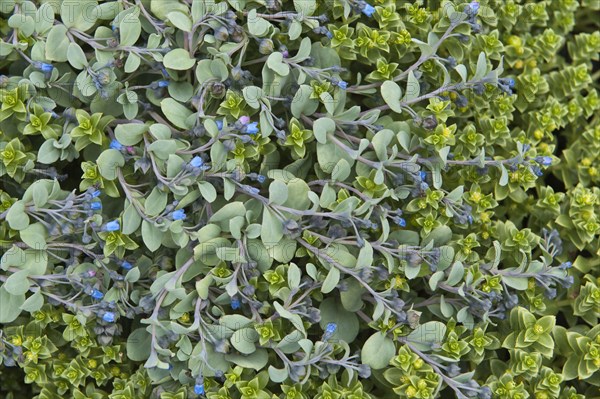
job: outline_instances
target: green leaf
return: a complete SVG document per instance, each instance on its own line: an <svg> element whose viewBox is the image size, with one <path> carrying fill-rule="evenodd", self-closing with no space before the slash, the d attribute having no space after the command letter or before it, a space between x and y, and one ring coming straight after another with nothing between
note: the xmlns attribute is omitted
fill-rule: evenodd
<svg viewBox="0 0 600 399"><path fill-rule="evenodd" d="M183 129L188 129L187 119L193 114L193 112L173 99L168 98L161 101L161 108L167 119L177 127Z"/></svg>
<svg viewBox="0 0 600 399"><path fill-rule="evenodd" d="M347 280L346 281L347 288L340 293L340 297L343 307L348 311L352 312L356 312L362 308L363 304L362 296L364 289L360 283L356 279L352 278Z"/></svg>
<svg viewBox="0 0 600 399"><path fill-rule="evenodd" d="M9 267L14 266L21 267L25 263L25 259L26 253L20 248L13 244L13 246L5 250L0 259L0 270L8 270Z"/></svg>
<svg viewBox="0 0 600 399"><path fill-rule="evenodd" d="M528 286L528 279L525 277L517 277L513 276L503 275L502 277L502 281L509 286L517 290L522 291L527 290Z"/></svg>
<svg viewBox="0 0 600 399"><path fill-rule="evenodd" d="M217 197L217 193L215 187L210 183L205 181L201 181L198 183L198 187L202 196L207 202L211 203L215 201Z"/></svg>
<svg viewBox="0 0 600 399"><path fill-rule="evenodd" d="M346 180L350 175L352 171L350 165L348 161L344 159L340 159L335 166L332 172L331 177L333 181L338 181L342 182Z"/></svg>
<svg viewBox="0 0 600 399"><path fill-rule="evenodd" d="M303 115L311 115L315 112L319 105L319 101L309 98L313 90L310 86L306 85L300 85L299 89L295 94L291 104L291 112L294 117L299 118Z"/></svg>
<svg viewBox="0 0 600 399"><path fill-rule="evenodd" d="M338 326L332 337L333 340L342 340L348 343L353 342L358 334L359 330L359 322L358 317L355 313L347 311L341 304L339 301L332 297L324 299L319 308L321 313L321 318L320 325L322 329L326 329L328 323L334 323Z"/></svg>
<svg viewBox="0 0 600 399"><path fill-rule="evenodd" d="M324 105L328 114L333 115L335 112L335 106L336 104L334 99L331 95L331 94L327 92L324 92L319 95L321 101Z"/></svg>
<svg viewBox="0 0 600 399"><path fill-rule="evenodd" d="M293 263L292 262L288 268L287 275L288 285L291 289L295 289L299 287L301 279L301 273L300 268L295 264Z"/></svg>
<svg viewBox="0 0 600 399"><path fill-rule="evenodd" d="M372 140L372 144L377 156L380 161L388 161L388 149L390 148L390 144L395 137L395 135L393 131L389 129L383 129L376 133Z"/></svg>
<svg viewBox="0 0 600 399"><path fill-rule="evenodd" d="M360 249L356 264L356 268L371 267L373 262L373 249L370 243L365 241L364 246Z"/></svg>
<svg viewBox="0 0 600 399"><path fill-rule="evenodd" d="M466 82L467 80L468 74L467 76L467 71L466 67L462 64L460 64L456 66L455 69L460 76L462 80L462 82Z"/></svg>
<svg viewBox="0 0 600 399"><path fill-rule="evenodd" d="M508 173L506 168L502 163L501 165L500 163L499 168L501 171L501 176L499 181L499 185L501 186L505 186L508 184L509 180L509 178Z"/></svg>
<svg viewBox="0 0 600 399"><path fill-rule="evenodd" d="M141 58L134 53L130 53L125 64L124 68L126 73L133 73L138 69L141 64ZM127 98L128 103L136 102L138 101L134 101L137 95L128 91ZM130 105L129 103L125 105ZM132 118L127 118L130 119Z"/></svg>
<svg viewBox="0 0 600 399"><path fill-rule="evenodd" d="M115 135L118 141L123 145L128 146L132 146L137 144L143 139L143 134L147 132L149 128L146 124L136 123L130 123L128 124L119 124L115 129Z"/></svg>
<svg viewBox="0 0 600 399"><path fill-rule="evenodd" d="M196 63L196 59L190 57L189 52L184 49L179 48L173 50L166 54L164 58L163 63L166 67L175 70L188 70L194 67Z"/></svg>
<svg viewBox="0 0 600 399"><path fill-rule="evenodd" d="M474 76L472 80L477 81L477 80L481 80L485 75L487 71L487 61L485 52L481 51L483 52L480 52L476 66L476 71Z"/></svg>
<svg viewBox="0 0 600 399"><path fill-rule="evenodd" d="M46 186L43 181L38 181L33 183L30 187L32 191L33 198L34 204L37 209L43 208L47 203L49 197L48 190Z"/></svg>
<svg viewBox="0 0 600 399"><path fill-rule="evenodd" d="M198 294L201 299L205 300L208 298L210 285L211 285L214 280L212 276L213 275L209 275L196 282L196 290Z"/></svg>
<svg viewBox="0 0 600 399"><path fill-rule="evenodd" d="M220 318L219 323L222 326L234 331L248 326L252 324L252 320L242 315L234 314L229 315L225 315Z"/></svg>
<svg viewBox="0 0 600 399"><path fill-rule="evenodd" d="M141 231L143 240L149 251L156 251L161 246L162 242L163 233L156 227L152 224L145 220L142 223L142 227Z"/></svg>
<svg viewBox="0 0 600 399"><path fill-rule="evenodd" d="M28 278L29 274L29 270L21 270L10 275L7 279L3 287L6 291L12 295L18 296L23 295L29 291L30 286L30 282Z"/></svg>
<svg viewBox="0 0 600 399"><path fill-rule="evenodd" d="M18 230L22 230L26 228L29 224L29 216L25 212L25 204L21 201L17 201L10 207L6 216L6 220L7 220L11 229Z"/></svg>
<svg viewBox="0 0 600 399"><path fill-rule="evenodd" d="M113 149L109 149L102 152L98 158L96 162L97 162L98 168L102 177L108 180L115 180L118 176L118 172L119 168L124 166L125 162L123 155L120 151Z"/></svg>
<svg viewBox="0 0 600 399"><path fill-rule="evenodd" d="M266 62L267 66L276 73L281 76L287 76L290 71L289 65L283 62L283 57L282 53L278 52L271 53Z"/></svg>
<svg viewBox="0 0 600 399"><path fill-rule="evenodd" d="M29 247L33 249L42 250L46 248L46 234L47 236L46 228L40 223L29 224L31 225L20 231L21 240L26 243Z"/></svg>
<svg viewBox="0 0 600 399"><path fill-rule="evenodd" d="M96 17L94 11L98 4L97 0L79 0L75 1L63 1L61 5L60 15L63 23L67 28L73 28L85 32L94 26L96 22Z"/></svg>
<svg viewBox="0 0 600 399"><path fill-rule="evenodd" d="M41 309L44 303L44 298L39 288L35 293L28 298L21 306L20 309L31 313L38 311Z"/></svg>
<svg viewBox="0 0 600 399"><path fill-rule="evenodd" d="M280 383L284 381L288 378L288 373L287 368L279 369L275 368L271 364L268 369L269 376L270 380L274 382L275 383Z"/></svg>
<svg viewBox="0 0 600 399"><path fill-rule="evenodd" d="M168 19L174 26L182 31L187 32L192 32L192 21L189 16L179 11L174 11L167 14Z"/></svg>
<svg viewBox="0 0 600 399"><path fill-rule="evenodd" d="M4 285L0 287L0 323L11 323L20 315L21 311L21 307L25 302L26 299L24 294L18 295L12 295L6 290Z"/></svg>
<svg viewBox="0 0 600 399"><path fill-rule="evenodd" d="M411 333L407 337L411 345L414 345L417 349L425 351L431 350L434 343L441 344L445 335L447 326L445 324L437 321L431 321L420 325Z"/></svg>
<svg viewBox="0 0 600 399"><path fill-rule="evenodd" d="M115 19L122 10L122 4L118 2L109 2L98 5L95 9L94 12L98 19L105 20L109 21ZM47 4L52 4L50 3L44 3Z"/></svg>
<svg viewBox="0 0 600 399"><path fill-rule="evenodd" d="M340 278L340 271L336 267L332 266L331 267L321 287L321 292L326 294L332 291L338 285Z"/></svg>
<svg viewBox="0 0 600 399"><path fill-rule="evenodd" d="M209 222L213 223L218 222L227 221L232 218L236 216L244 216L246 213L246 208L242 202L237 201L225 205L215 213L213 215L210 219Z"/></svg>
<svg viewBox="0 0 600 399"><path fill-rule="evenodd" d="M166 140L160 140L155 141L146 148L150 151L156 155L159 159L167 160L173 155L174 155L177 150L177 141L172 139Z"/></svg>
<svg viewBox="0 0 600 399"><path fill-rule="evenodd" d="M393 340L380 332L376 332L367 339L361 350L361 359L363 364L369 365L372 369L377 370L385 368L396 353L396 349Z"/></svg>
<svg viewBox="0 0 600 399"><path fill-rule="evenodd" d="M309 195L310 189L307 183L301 179L295 178L287 182L288 197L284 205L289 208L300 210L307 210L310 206L311 202L309 199Z"/></svg>
<svg viewBox="0 0 600 399"><path fill-rule="evenodd" d="M128 271L125 277L125 281L126 281L130 283L134 283L138 281L141 275L141 270L137 267L135 267Z"/></svg>
<svg viewBox="0 0 600 399"><path fill-rule="evenodd" d="M145 328L138 328L131 333L128 337L126 347L127 352L127 356L130 360L138 362L145 361L150 355L152 345L151 340L151 335L147 332Z"/></svg>
<svg viewBox="0 0 600 399"><path fill-rule="evenodd" d="M401 113L402 109L401 105L402 91L400 87L396 82L392 81L385 81L381 86L381 95L385 102L390 108L393 111L397 113Z"/></svg>
<svg viewBox="0 0 600 399"><path fill-rule="evenodd" d="M220 82L227 79L229 75L229 71L227 67L223 61L219 59L213 60L200 60L196 68L196 75L198 82L202 84L209 80L214 78L218 78Z"/></svg>
<svg viewBox="0 0 600 399"><path fill-rule="evenodd" d="M258 340L258 334L254 328L241 328L234 332L230 339L230 341L233 347L243 354L250 354L256 351L256 346L255 344Z"/></svg>
<svg viewBox="0 0 600 399"><path fill-rule="evenodd" d="M319 118L314 122L313 127L313 132L315 137L318 142L324 144L327 142L327 138L328 134L334 133L336 126L335 122L329 118Z"/></svg>
<svg viewBox="0 0 600 399"><path fill-rule="evenodd" d="M68 62L68 51L70 43L67 33L67 28L61 24L54 25L50 31L46 40L45 53L47 61Z"/></svg>
<svg viewBox="0 0 600 399"><path fill-rule="evenodd" d="M71 42L68 48L67 55L69 63L76 69L80 70L86 67L88 63L87 59L85 54L81 48L77 43Z"/></svg>
<svg viewBox="0 0 600 399"><path fill-rule="evenodd" d="M288 186L283 182L279 180L273 180L269 186L269 202L274 203L280 205L284 204L288 198Z"/></svg>
<svg viewBox="0 0 600 399"><path fill-rule="evenodd" d="M248 86L243 88L242 92L243 92L244 99L248 105L254 109L260 109L260 100L263 98L264 94L262 89L258 87L254 86Z"/></svg>
<svg viewBox="0 0 600 399"><path fill-rule="evenodd" d="M133 205L129 205L125 207L122 218L122 233L127 235L136 232L139 227L141 223L141 217L136 209Z"/></svg>
<svg viewBox="0 0 600 399"><path fill-rule="evenodd" d="M419 97L420 93L420 85L418 80L415 76L413 71L410 71L408 75L407 81L406 92L405 96L404 101L408 103L412 102Z"/></svg>
<svg viewBox="0 0 600 399"><path fill-rule="evenodd" d="M437 271L430 277L429 282L429 286L432 291L435 291L439 282L443 279L445 275L443 271Z"/></svg>
<svg viewBox="0 0 600 399"><path fill-rule="evenodd" d="M278 243L283 237L283 227L282 223L274 214L271 210L265 207L263 211L263 216L261 230L261 239L264 244L268 246L274 245Z"/></svg>
<svg viewBox="0 0 600 399"><path fill-rule="evenodd" d="M247 19L248 30L251 34L256 36L261 37L265 36L270 29L271 25L267 20L263 18L258 16L257 9L253 8L249 11L246 21Z"/></svg>
<svg viewBox="0 0 600 399"><path fill-rule="evenodd" d="M343 159L347 161L349 165L353 165L354 161L347 151L341 148L337 145L333 143L329 143L325 144L317 144L317 158L320 168L326 173L333 173L340 159Z"/></svg>
<svg viewBox="0 0 600 399"><path fill-rule="evenodd" d="M57 141L53 139L49 139L44 142L40 147L38 151L37 157L37 161L43 164L49 165L55 162L59 159L61 152L55 147L55 143L57 143Z"/></svg>
<svg viewBox="0 0 600 399"><path fill-rule="evenodd" d="M258 348L255 352L247 356L238 354L229 354L225 356L225 359L235 364L244 368L250 368L258 371L265 367L268 363L269 358L268 353L266 349Z"/></svg>
<svg viewBox="0 0 600 399"><path fill-rule="evenodd" d="M462 279L464 275L464 267L461 261L456 261L453 265L446 281L446 284L453 286L459 283Z"/></svg>
<svg viewBox="0 0 600 399"><path fill-rule="evenodd" d="M142 30L142 25L139 18L140 10L136 7L134 12L128 13L122 20L119 25L120 39L120 46L134 46L140 37Z"/></svg>
<svg viewBox="0 0 600 399"><path fill-rule="evenodd" d="M155 187L150 194L146 200L144 204L145 211L148 216L153 217L157 216L166 208L168 200L168 196L166 192L163 191L157 187Z"/></svg>

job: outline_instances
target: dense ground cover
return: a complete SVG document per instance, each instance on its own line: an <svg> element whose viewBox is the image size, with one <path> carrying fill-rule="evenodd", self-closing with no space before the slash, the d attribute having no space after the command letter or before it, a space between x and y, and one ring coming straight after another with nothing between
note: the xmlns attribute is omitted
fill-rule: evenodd
<svg viewBox="0 0 600 399"><path fill-rule="evenodd" d="M567 399L600 398L600 193L599 2L595 0L498 1L280 0L256 1L76 0L0 1L0 398L124 399L129 398L291 399L428 398Z"/></svg>

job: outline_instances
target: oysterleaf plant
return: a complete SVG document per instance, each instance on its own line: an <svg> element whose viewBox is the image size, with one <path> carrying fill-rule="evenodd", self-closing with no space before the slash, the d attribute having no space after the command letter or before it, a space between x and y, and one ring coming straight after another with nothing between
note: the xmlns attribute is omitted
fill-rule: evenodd
<svg viewBox="0 0 600 399"><path fill-rule="evenodd" d="M563 399L600 398L600 193L599 4L598 0L419 1L362 0L226 1L188 0L0 0L0 398L153 399L360 399L394 398Z"/></svg>

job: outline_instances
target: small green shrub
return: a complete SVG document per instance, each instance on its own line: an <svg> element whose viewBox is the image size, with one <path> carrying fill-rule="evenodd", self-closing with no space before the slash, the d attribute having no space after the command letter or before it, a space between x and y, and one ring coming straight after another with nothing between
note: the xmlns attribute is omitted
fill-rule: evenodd
<svg viewBox="0 0 600 399"><path fill-rule="evenodd" d="M179 399L202 397L213 399L341 399L378 398L579 399L600 397L600 242L600 100L598 96L599 4L597 0L378 1L351 0L317 1L81 0L0 0L0 245L0 398Z"/></svg>

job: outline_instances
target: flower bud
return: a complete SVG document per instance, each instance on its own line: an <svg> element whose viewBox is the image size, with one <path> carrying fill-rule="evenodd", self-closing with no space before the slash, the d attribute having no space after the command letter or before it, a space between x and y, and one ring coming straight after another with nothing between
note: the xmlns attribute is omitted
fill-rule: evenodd
<svg viewBox="0 0 600 399"><path fill-rule="evenodd" d="M259 45L259 53L265 55L271 54L273 52L274 48L274 44L272 40L270 39L262 39Z"/></svg>

